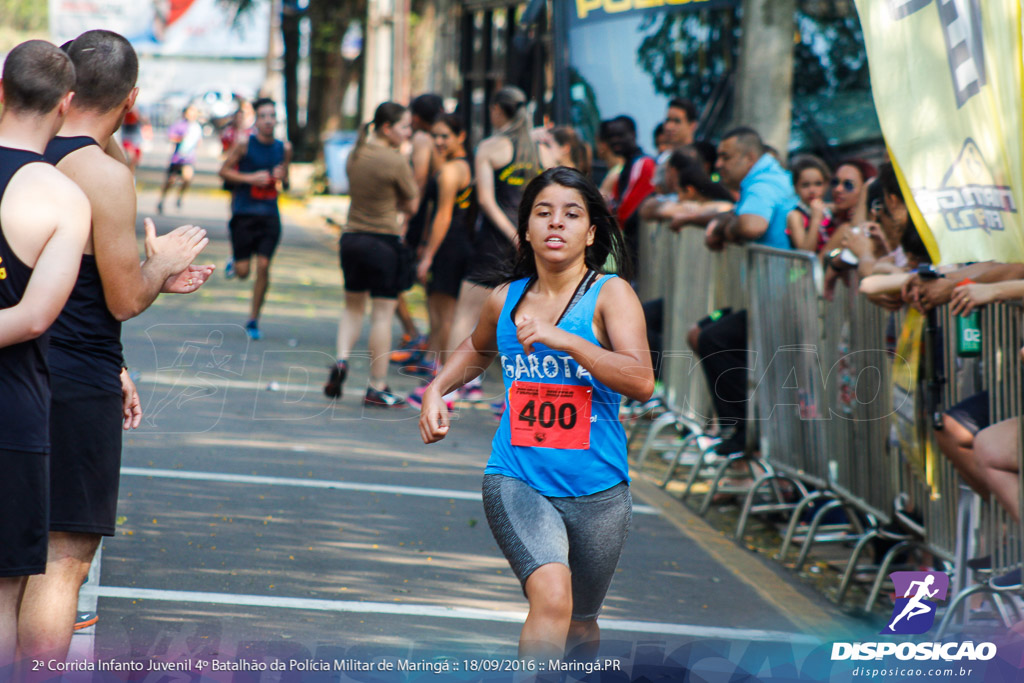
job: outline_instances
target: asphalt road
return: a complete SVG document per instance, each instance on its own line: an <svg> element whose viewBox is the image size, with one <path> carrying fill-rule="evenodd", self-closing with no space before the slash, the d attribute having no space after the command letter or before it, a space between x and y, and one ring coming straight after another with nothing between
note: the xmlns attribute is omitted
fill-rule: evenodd
<svg viewBox="0 0 1024 683"><path fill-rule="evenodd" d="M419 441L415 410L381 412L361 407L367 360L356 357L343 399L331 404L319 391L332 357L341 293L335 234L314 224L302 227L286 219L285 238L276 258L259 343L243 334L251 284L225 279L227 197L207 192L188 196L181 213L157 218L160 231L191 221L209 228L213 241L202 259L219 264L212 281L191 296L163 296L148 312L124 325L125 358L138 380L146 415L141 428L125 437L117 535L106 540L82 602L98 604L99 624L77 637L70 665L95 662L115 670L71 672L70 680L230 680L245 681L310 680L513 680L510 668L527 602L489 532L479 498L480 481L496 422L486 408L463 408L448 440L428 448ZM627 544L602 617L604 671L586 680L663 680L726 681L736 672L813 675L806 680L827 680L827 652L828 638L848 639L860 626L778 567L739 548L649 484L637 479L633 488L635 512ZM393 388L409 391L422 380L396 375ZM156 196L143 192L139 216L151 214ZM152 662L168 664L182 671L154 671ZM486 388L501 393L494 377Z"/></svg>

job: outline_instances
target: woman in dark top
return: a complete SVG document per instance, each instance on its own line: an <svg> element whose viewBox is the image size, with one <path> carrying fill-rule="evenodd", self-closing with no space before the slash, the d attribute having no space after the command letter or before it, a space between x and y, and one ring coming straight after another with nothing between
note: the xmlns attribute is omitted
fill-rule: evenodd
<svg viewBox="0 0 1024 683"><path fill-rule="evenodd" d="M532 138L532 128L525 94L517 88L509 86L498 91L493 98L490 110L491 121L496 133L479 143L474 160L477 199L482 216L479 231L474 243L473 266L461 286L447 347L452 348L468 336L475 326L483 305L495 284L494 275L515 251L517 241L515 221L522 193L529 181L540 173L541 167L536 146ZM480 392L478 382L467 387L467 398L477 398Z"/></svg>

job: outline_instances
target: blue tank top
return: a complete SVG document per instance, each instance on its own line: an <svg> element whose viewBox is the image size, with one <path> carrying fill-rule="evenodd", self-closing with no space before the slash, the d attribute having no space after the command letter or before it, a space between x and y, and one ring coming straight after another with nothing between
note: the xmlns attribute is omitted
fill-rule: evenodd
<svg viewBox="0 0 1024 683"><path fill-rule="evenodd" d="M232 214L238 215L279 216L277 200L278 194L275 183L265 186L257 186L242 183L232 186ZM238 171L242 173L250 173L263 170L270 172L284 161L284 142L275 139L269 144L261 143L256 135L251 135L248 140L247 151L238 163Z"/></svg>
<svg viewBox="0 0 1024 683"><path fill-rule="evenodd" d="M503 475L521 480L545 496L556 497L575 497L593 494L629 480L625 432L619 420L620 395L596 380L570 356L538 344L528 356L518 340L513 315L516 307L530 283L528 278L510 283L497 326L497 344L508 405L492 443L492 453L484 473ZM591 328L601 287L615 276L604 276L585 291L579 291L556 325L596 345L601 345ZM568 447L553 448L537 445L513 445L513 421L519 442L528 439L540 444L589 431L582 441ZM589 400L589 419L579 405L580 400Z"/></svg>
<svg viewBox="0 0 1024 683"><path fill-rule="evenodd" d="M0 449L45 453L49 451L50 384L47 363L47 333L35 339L0 348ZM0 308L11 308L21 301L33 271L13 253L0 224ZM14 174L27 164L45 161L42 155L25 150L0 147L0 202Z"/></svg>
<svg viewBox="0 0 1024 683"><path fill-rule="evenodd" d="M84 253L76 282L68 301L50 330L49 364L51 373L118 394L121 393L120 373L122 365L121 323L111 314L107 306L98 269L94 255ZM49 144L45 153L46 160L55 165L72 152L98 143L89 136L56 137Z"/></svg>

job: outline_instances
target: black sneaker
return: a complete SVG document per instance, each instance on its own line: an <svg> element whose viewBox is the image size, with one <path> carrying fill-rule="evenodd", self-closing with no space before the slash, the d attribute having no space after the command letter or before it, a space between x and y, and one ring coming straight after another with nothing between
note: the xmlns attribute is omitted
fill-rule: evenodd
<svg viewBox="0 0 1024 683"><path fill-rule="evenodd" d="M717 455L726 456L744 452L746 447L746 437L745 432L741 430L737 430L725 439L714 446L714 450Z"/></svg>
<svg viewBox="0 0 1024 683"><path fill-rule="evenodd" d="M400 396L391 392L388 386L381 390L377 390L368 386L364 399L364 406L370 407L389 408L398 408L407 406L406 401Z"/></svg>
<svg viewBox="0 0 1024 683"><path fill-rule="evenodd" d="M991 579L989 583L993 588L1000 589L1012 589L1021 587L1022 579L1022 572L1019 567L1001 576Z"/></svg>
<svg viewBox="0 0 1024 683"><path fill-rule="evenodd" d="M347 362L342 360L338 360L335 365L331 367L329 377L323 388L325 396L331 399L340 399L342 395L342 386L347 376Z"/></svg>

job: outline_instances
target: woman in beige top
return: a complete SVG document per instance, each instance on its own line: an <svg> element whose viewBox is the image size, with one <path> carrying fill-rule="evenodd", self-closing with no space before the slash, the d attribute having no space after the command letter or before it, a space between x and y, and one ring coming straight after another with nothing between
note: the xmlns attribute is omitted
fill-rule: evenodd
<svg viewBox="0 0 1024 683"><path fill-rule="evenodd" d="M385 101L376 110L373 122L364 128L347 164L351 200L346 229L340 241L340 257L345 289L345 308L339 323L337 343L337 360L324 387L325 396L334 399L340 398L348 370L348 358L363 329L367 301L371 302L371 322L369 344L371 357L369 382L363 405L383 408L402 407L405 401L391 392L387 384L388 352L391 347L391 322L394 317L403 277L400 254L407 218L416 212L418 200L417 188L409 162L398 150L411 136L411 116L403 105Z"/></svg>

